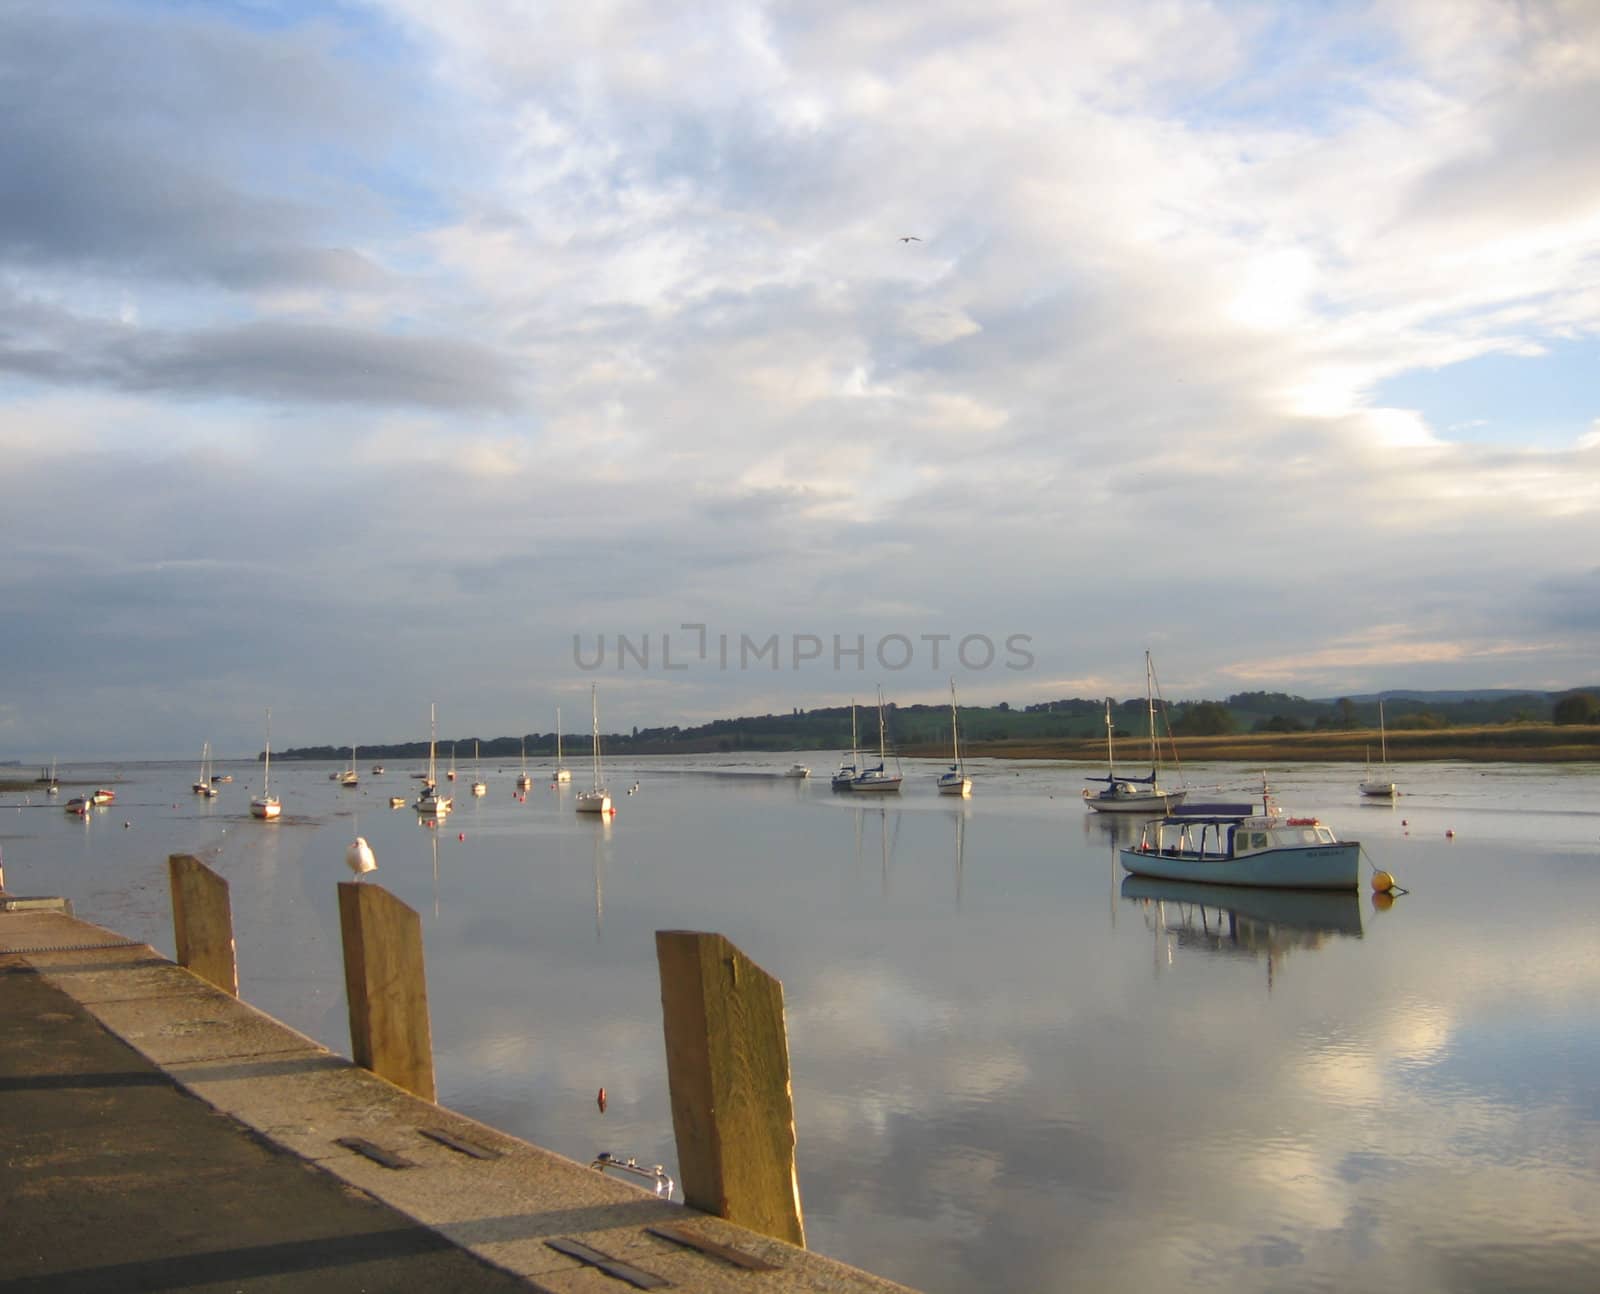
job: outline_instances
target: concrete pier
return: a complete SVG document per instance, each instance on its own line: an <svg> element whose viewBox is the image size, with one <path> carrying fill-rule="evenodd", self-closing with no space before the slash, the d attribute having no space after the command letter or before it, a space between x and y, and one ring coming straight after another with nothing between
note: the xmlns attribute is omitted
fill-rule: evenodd
<svg viewBox="0 0 1600 1294"><path fill-rule="evenodd" d="M42 905L0 911L0 1287L20 1292L180 1288L200 1290L542 1290L560 1294L639 1288L722 1291L902 1292L907 1288L674 1203L417 1097L338 1056L142 945Z"/></svg>

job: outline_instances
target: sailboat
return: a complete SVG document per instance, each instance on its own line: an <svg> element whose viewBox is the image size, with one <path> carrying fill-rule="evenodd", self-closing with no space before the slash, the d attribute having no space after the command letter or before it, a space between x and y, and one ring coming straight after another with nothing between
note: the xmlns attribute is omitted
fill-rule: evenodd
<svg viewBox="0 0 1600 1294"><path fill-rule="evenodd" d="M899 792L902 780L897 757L897 770L891 774L886 769L885 707L881 687L878 692L879 748L879 761L877 765L863 769L850 780L849 789L853 792Z"/></svg>
<svg viewBox="0 0 1600 1294"><path fill-rule="evenodd" d="M437 819L449 813L453 807L452 797L439 795L436 784L436 707L430 702L430 733L428 767L414 808L419 812Z"/></svg>
<svg viewBox="0 0 1600 1294"><path fill-rule="evenodd" d="M556 746L556 767L551 780L557 784L571 783L571 771L562 763L561 718L561 713L558 706L557 713Z"/></svg>
<svg viewBox="0 0 1600 1294"><path fill-rule="evenodd" d="M1152 770L1147 778L1116 774L1114 763L1113 725L1111 702L1106 702L1106 722L1108 749L1108 773L1105 777L1088 776L1085 780L1106 783L1106 788L1097 792L1086 788L1082 793L1088 807L1099 813L1137 813L1152 817L1163 815L1180 805L1187 795L1186 789L1170 790L1162 788L1158 781L1159 760L1155 722L1154 673L1150 653L1145 651L1147 689L1147 720Z"/></svg>
<svg viewBox="0 0 1600 1294"><path fill-rule="evenodd" d="M972 781L965 774L959 747L959 736L955 690L953 677L951 683L952 743L952 765L937 779L937 789L940 794L966 797L971 795Z"/></svg>
<svg viewBox="0 0 1600 1294"><path fill-rule="evenodd" d="M524 736L521 742L521 771L516 782L516 789L521 792L532 788L532 779L527 770L526 761L526 741Z"/></svg>
<svg viewBox="0 0 1600 1294"><path fill-rule="evenodd" d="M471 785L471 794L475 797L482 797L486 795L487 788L481 777L479 757L479 742L475 738L474 745L474 779Z"/></svg>
<svg viewBox="0 0 1600 1294"><path fill-rule="evenodd" d="M210 798L216 797L219 793L212 781L212 761L210 745L208 741L204 743L198 779L192 786L193 793Z"/></svg>
<svg viewBox="0 0 1600 1294"><path fill-rule="evenodd" d="M450 764L446 774L447 780L453 782L456 778L455 755L455 743L452 744Z"/></svg>
<svg viewBox="0 0 1600 1294"><path fill-rule="evenodd" d="M592 720L592 746L593 784L590 790L579 792L576 798L576 808L578 812L608 814L614 812L611 800L603 781L598 718L596 688L592 683L591 688Z"/></svg>
<svg viewBox="0 0 1600 1294"><path fill-rule="evenodd" d="M1360 793L1366 797L1392 799L1398 794L1396 785L1392 779L1392 771L1388 766L1383 702L1380 698L1379 703L1380 735L1380 773L1388 776L1375 776L1370 761L1370 747L1368 751L1366 778L1360 784Z"/></svg>
<svg viewBox="0 0 1600 1294"><path fill-rule="evenodd" d="M836 790L849 790L852 782L858 773L859 749L856 722L856 703L852 698L851 707L851 744L848 760L841 755L841 761L831 780L831 789Z"/></svg>
<svg viewBox="0 0 1600 1294"><path fill-rule="evenodd" d="M279 798L270 793L270 707L266 713L266 740L264 758L264 776L262 794L250 800L250 812L253 817L264 820L277 820L281 813L281 804Z"/></svg>
<svg viewBox="0 0 1600 1294"><path fill-rule="evenodd" d="M342 787L355 788L359 783L359 778L356 769L356 745L352 745L350 766L340 774L338 779Z"/></svg>
<svg viewBox="0 0 1600 1294"><path fill-rule="evenodd" d="M47 795L53 796L59 794L59 786L56 769L56 758L52 757L49 771L41 770L41 774L35 781L45 786Z"/></svg>

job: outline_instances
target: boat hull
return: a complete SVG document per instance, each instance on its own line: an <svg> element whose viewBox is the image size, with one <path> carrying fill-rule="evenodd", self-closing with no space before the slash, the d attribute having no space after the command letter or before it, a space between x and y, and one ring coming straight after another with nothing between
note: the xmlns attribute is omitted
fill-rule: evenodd
<svg viewBox="0 0 1600 1294"><path fill-rule="evenodd" d="M255 798L250 802L250 812L252 817L263 820L275 820L281 816L281 805L279 800Z"/></svg>
<svg viewBox="0 0 1600 1294"><path fill-rule="evenodd" d="M901 789L902 777L895 775L867 773L852 779L842 788L852 793L882 793L897 792Z"/></svg>
<svg viewBox="0 0 1600 1294"><path fill-rule="evenodd" d="M1335 844L1272 849L1239 857L1200 856L1192 852L1124 849L1118 852L1123 869L1133 875L1160 879L1221 885L1320 890L1353 890L1359 887L1359 842L1340 842Z"/></svg>
<svg viewBox="0 0 1600 1294"><path fill-rule="evenodd" d="M1362 795L1373 798L1394 799L1397 793L1396 785L1391 782L1368 781L1361 783L1360 790Z"/></svg>
<svg viewBox="0 0 1600 1294"><path fill-rule="evenodd" d="M947 774L939 778L937 785L938 793L942 795L966 797L971 795L972 782L970 778L958 777Z"/></svg>
<svg viewBox="0 0 1600 1294"><path fill-rule="evenodd" d="M552 782L560 784L566 784L571 782L571 770L564 768L559 768L552 776Z"/></svg>
<svg viewBox="0 0 1600 1294"><path fill-rule="evenodd" d="M582 813L591 813L602 814L612 812L612 803L609 794L603 790L581 791L576 798L576 811Z"/></svg>
<svg viewBox="0 0 1600 1294"><path fill-rule="evenodd" d="M1132 794L1085 793L1085 803L1092 810L1099 813L1141 814L1146 816L1161 817L1181 805L1187 795L1186 791Z"/></svg>

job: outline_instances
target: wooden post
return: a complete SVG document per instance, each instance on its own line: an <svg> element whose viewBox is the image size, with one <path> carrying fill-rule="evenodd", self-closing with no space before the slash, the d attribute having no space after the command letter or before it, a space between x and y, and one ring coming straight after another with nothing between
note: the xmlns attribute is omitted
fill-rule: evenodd
<svg viewBox="0 0 1600 1294"><path fill-rule="evenodd" d="M169 855L169 876L177 963L236 998L239 992L235 943L231 914L230 888L227 881L192 855Z"/></svg>
<svg viewBox="0 0 1600 1294"><path fill-rule="evenodd" d="M795 1160L796 1137L781 984L720 934L683 931L656 932L671 1106L681 1179L687 1204L757 1231L804 1247L805 1239Z"/></svg>
<svg viewBox="0 0 1600 1294"><path fill-rule="evenodd" d="M338 885L342 941L353 1058L355 1062L425 1100L436 1100L420 918L416 912L378 885L344 881Z"/></svg>

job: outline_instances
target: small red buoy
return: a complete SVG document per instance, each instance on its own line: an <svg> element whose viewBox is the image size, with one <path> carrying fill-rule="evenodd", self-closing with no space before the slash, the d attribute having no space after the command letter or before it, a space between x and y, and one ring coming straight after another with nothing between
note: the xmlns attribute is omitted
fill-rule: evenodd
<svg viewBox="0 0 1600 1294"><path fill-rule="evenodd" d="M1453 828L1451 829L1447 829L1445 833L1445 838L1454 838L1455 834Z"/></svg>
<svg viewBox="0 0 1600 1294"><path fill-rule="evenodd" d="M463 832L458 833L458 841L464 841L465 837Z"/></svg>
<svg viewBox="0 0 1600 1294"><path fill-rule="evenodd" d="M603 1113L607 1110L607 1097L606 1090L603 1086L599 1088L597 1098L597 1105L600 1112Z"/></svg>
<svg viewBox="0 0 1600 1294"><path fill-rule="evenodd" d="M1402 819L1402 827L1408 826L1408 822L1406 819Z"/></svg>

